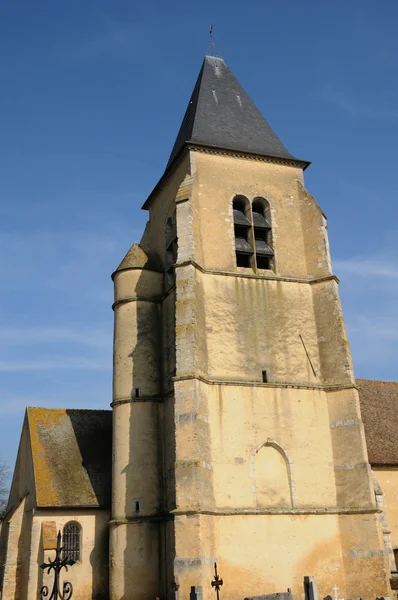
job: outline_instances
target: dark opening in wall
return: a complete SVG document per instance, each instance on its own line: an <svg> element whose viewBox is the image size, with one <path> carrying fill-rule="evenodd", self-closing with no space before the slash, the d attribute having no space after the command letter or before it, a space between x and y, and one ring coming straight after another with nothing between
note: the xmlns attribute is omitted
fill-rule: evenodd
<svg viewBox="0 0 398 600"><path fill-rule="evenodd" d="M235 223L234 228L235 237L238 238L245 240L246 240L247 236L247 231L248 231L247 227L237 224L236 225Z"/></svg>
<svg viewBox="0 0 398 600"><path fill-rule="evenodd" d="M133 397L135 398L139 398L140 394L140 389L138 388L134 388L133 393Z"/></svg>
<svg viewBox="0 0 398 600"><path fill-rule="evenodd" d="M246 254L241 254L237 252L236 255L237 265L238 267L249 268L250 266L250 255Z"/></svg>
<svg viewBox="0 0 398 600"><path fill-rule="evenodd" d="M267 383L268 381L267 372L268 371L264 370L262 372L262 379L263 383Z"/></svg>
<svg viewBox="0 0 398 600"><path fill-rule="evenodd" d="M266 269L266 270L270 269L270 258L265 256L262 256L258 254L256 256L257 263L257 267L260 269Z"/></svg>
<svg viewBox="0 0 398 600"><path fill-rule="evenodd" d="M166 283L167 287L175 285L175 278L174 265L177 261L178 253L178 243L176 223L176 212L172 216L167 219L165 231L166 260Z"/></svg>
<svg viewBox="0 0 398 600"><path fill-rule="evenodd" d="M136 513L140 512L140 501L135 501L135 511Z"/></svg>

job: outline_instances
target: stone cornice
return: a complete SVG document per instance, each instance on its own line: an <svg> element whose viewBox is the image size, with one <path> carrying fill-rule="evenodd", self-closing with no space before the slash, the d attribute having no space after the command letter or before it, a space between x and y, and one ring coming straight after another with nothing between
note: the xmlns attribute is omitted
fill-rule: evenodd
<svg viewBox="0 0 398 600"><path fill-rule="evenodd" d="M113 401L110 405L112 408L120 405L134 403L142 403L149 402L158 403L163 401L164 397L160 395L154 395L150 396L145 396L134 398L123 398L116 400Z"/></svg>
<svg viewBox="0 0 398 600"><path fill-rule="evenodd" d="M128 397L124 398L120 398L115 400L110 403L110 407L113 408L121 405L133 403L145 403L147 402L160 403L175 395L174 394L174 390L161 394L142 396L135 398Z"/></svg>
<svg viewBox="0 0 398 600"><path fill-rule="evenodd" d="M221 385L231 387L246 387L267 389L301 389L323 391L327 392L348 390L349 389L357 389L356 384L316 384L293 382L269 382L265 383L258 381L253 381L207 378L199 374L188 374L174 377L171 379L175 383L183 381L197 380L208 385ZM113 408L123 404L138 403L144 403L148 402L159 403L174 395L174 389L165 393L154 395L143 396L136 398L121 398L113 401L110 405Z"/></svg>
<svg viewBox="0 0 398 600"><path fill-rule="evenodd" d="M260 162L264 162L283 165L287 166L291 166L305 170L311 163L308 161L292 158L291 159L287 158L272 156L262 155L243 151L210 147L195 143L188 143L187 146L189 151L195 151L213 155L226 156L236 158L252 160Z"/></svg>
<svg viewBox="0 0 398 600"><path fill-rule="evenodd" d="M242 516L271 515L318 515L335 514L339 515L350 514L373 514L381 512L375 505L371 505L364 507L302 507L298 508L280 507L248 508L227 508L205 509L200 508L196 509L175 509L170 512L175 516L185 515L189 516L197 514L199 515L226 516L233 516L237 515Z"/></svg>
<svg viewBox="0 0 398 600"><path fill-rule="evenodd" d="M315 390L326 391L337 391L349 389L357 389L356 385L352 383L342 384L316 384L296 382L270 382L264 383L260 381L253 381L207 378L199 374L185 374L187 375L177 376L173 378L173 382L176 382L196 379L208 385L242 386L248 387L269 388L289 388Z"/></svg>
<svg viewBox="0 0 398 600"><path fill-rule="evenodd" d="M157 513L159 514L145 515L127 517L113 518L107 523L110 525L130 525L139 524L147 522L155 522L172 520L174 516L170 513Z"/></svg>
<svg viewBox="0 0 398 600"><path fill-rule="evenodd" d="M176 289L176 285L172 285L163 295L156 295L152 297L144 296L134 296L115 301L112 305L112 310L124 304L127 304L133 302L142 302L159 303L163 301Z"/></svg>
<svg viewBox="0 0 398 600"><path fill-rule="evenodd" d="M135 296L133 297L125 298L114 302L112 305L112 310L122 305L127 304L133 302L140 302L159 303L162 299L162 297L160 296L146 297L148 296Z"/></svg>
<svg viewBox="0 0 398 600"><path fill-rule="evenodd" d="M192 266L196 269L205 274L210 274L212 275L245 278L263 280L268 280L288 282L307 284L313 285L330 281L335 281L336 283L340 283L336 275L333 274L317 278L299 278L283 276L280 276L273 273L267 274L246 273L239 271L237 272L206 269L191 259L174 265L175 268L179 268L188 266Z"/></svg>
<svg viewBox="0 0 398 600"><path fill-rule="evenodd" d="M363 507L303 507L299 508L279 507L267 507L259 509L253 508L216 508L212 509L196 508L181 508L157 514L117 518L113 518L109 521L109 525L131 525L149 522L169 521L178 516L189 516L202 515L220 517L225 516L229 517L234 516L262 516L285 515L293 516L310 515L337 515L376 514L382 511L373 505Z"/></svg>

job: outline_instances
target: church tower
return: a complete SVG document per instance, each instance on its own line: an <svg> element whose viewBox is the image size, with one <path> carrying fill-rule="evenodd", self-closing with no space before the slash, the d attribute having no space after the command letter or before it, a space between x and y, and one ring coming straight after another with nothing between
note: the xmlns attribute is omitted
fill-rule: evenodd
<svg viewBox="0 0 398 600"><path fill-rule="evenodd" d="M338 281L331 267L325 215L304 187L303 172L309 164L290 155L221 58L206 56L164 174L143 206L150 217L140 244L134 244L113 276L115 286L113 503L110 530L111 600L139 600L189 597L191 586L203 586L204 600L215 597L211 583L215 561L224 580L222 599L231 600L291 589L295 598L303 598L303 575L315 576L321 598L338 586L340 598L389 596L389 568L377 511L351 359L338 292Z"/></svg>

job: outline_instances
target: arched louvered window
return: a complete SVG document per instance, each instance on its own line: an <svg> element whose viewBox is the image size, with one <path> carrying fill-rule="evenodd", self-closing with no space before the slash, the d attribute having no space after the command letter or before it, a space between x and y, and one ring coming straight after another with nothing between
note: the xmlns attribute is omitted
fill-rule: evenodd
<svg viewBox="0 0 398 600"><path fill-rule="evenodd" d="M262 198L256 198L252 204L252 211L253 227L255 246L256 263L257 269L270 269L272 260L274 255L272 248L272 232L270 214L270 207L268 202Z"/></svg>
<svg viewBox="0 0 398 600"><path fill-rule="evenodd" d="M238 267L251 268L252 266L252 260L254 253L252 242L252 226L250 218L250 206L248 200L242 196L236 196L233 201L233 215L235 240L236 262Z"/></svg>
<svg viewBox="0 0 398 600"><path fill-rule="evenodd" d="M63 549L63 557L77 561L79 561L81 556L81 529L80 525L76 522L68 522L63 529L62 541Z"/></svg>
<svg viewBox="0 0 398 600"><path fill-rule="evenodd" d="M174 212L172 216L167 219L166 226L165 234L166 256L166 280L169 286L175 284L175 278L174 265L177 261L178 249L178 244L176 224L176 212Z"/></svg>
<svg viewBox="0 0 398 600"><path fill-rule="evenodd" d="M274 254L272 244L271 212L269 202L263 198L255 198L250 206L248 199L243 196L236 196L233 201L233 211L235 242L236 260L237 267L250 268L254 271L261 270L268 270L273 268L273 260Z"/></svg>

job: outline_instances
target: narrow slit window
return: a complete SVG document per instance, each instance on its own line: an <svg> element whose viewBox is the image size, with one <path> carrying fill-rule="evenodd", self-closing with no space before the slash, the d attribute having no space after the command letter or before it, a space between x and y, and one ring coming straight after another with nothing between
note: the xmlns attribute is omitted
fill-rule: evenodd
<svg viewBox="0 0 398 600"><path fill-rule="evenodd" d="M268 381L267 371L265 370L263 370L262 373L262 379L263 383L267 383Z"/></svg>
<svg viewBox="0 0 398 600"><path fill-rule="evenodd" d="M75 522L69 522L64 526L63 531L62 539L63 551L63 558L71 559L75 561L79 561L81 554L81 528L79 524Z"/></svg>
<svg viewBox="0 0 398 600"><path fill-rule="evenodd" d="M167 219L165 231L166 263L166 280L169 285L174 285L175 281L175 277L174 266L177 261L178 253L178 242L176 226L176 212L172 216Z"/></svg>

